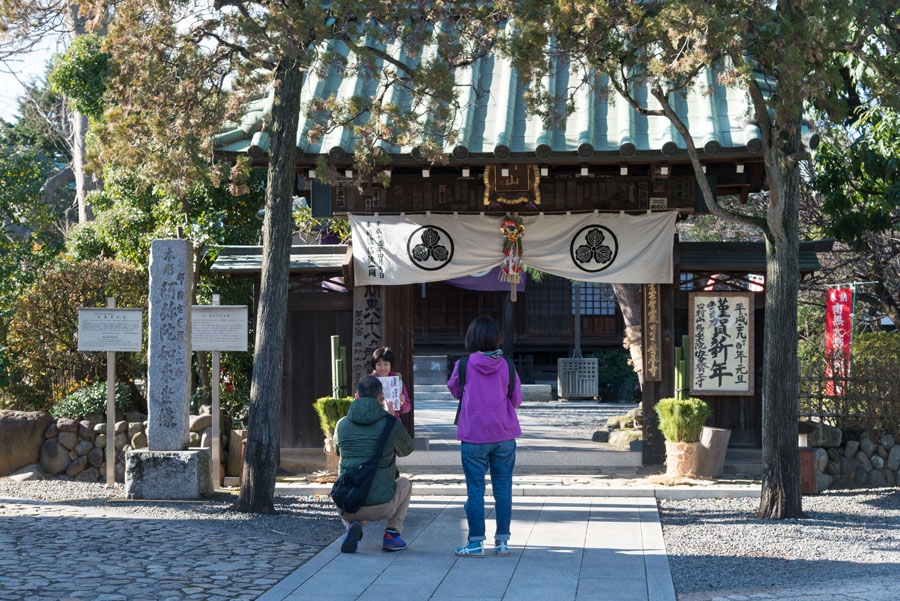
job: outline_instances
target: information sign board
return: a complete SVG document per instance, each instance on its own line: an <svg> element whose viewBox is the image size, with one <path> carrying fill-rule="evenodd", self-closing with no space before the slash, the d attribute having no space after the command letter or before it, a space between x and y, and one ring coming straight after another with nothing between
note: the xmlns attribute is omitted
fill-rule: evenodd
<svg viewBox="0 0 900 601"><path fill-rule="evenodd" d="M193 305L191 316L191 338L193 351L247 351L248 345L248 308L244 305L236 306L214 305Z"/></svg>
<svg viewBox="0 0 900 601"><path fill-rule="evenodd" d="M135 352L141 352L143 331L142 322L143 309L131 308L83 308L78 308L78 351Z"/></svg>

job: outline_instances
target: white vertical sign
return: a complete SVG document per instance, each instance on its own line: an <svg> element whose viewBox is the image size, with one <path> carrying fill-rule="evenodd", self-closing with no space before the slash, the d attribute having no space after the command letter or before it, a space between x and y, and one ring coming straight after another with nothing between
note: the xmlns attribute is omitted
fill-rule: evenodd
<svg viewBox="0 0 900 601"><path fill-rule="evenodd" d="M753 320L753 294L749 292L696 292L689 295L691 350L691 394L754 395Z"/></svg>

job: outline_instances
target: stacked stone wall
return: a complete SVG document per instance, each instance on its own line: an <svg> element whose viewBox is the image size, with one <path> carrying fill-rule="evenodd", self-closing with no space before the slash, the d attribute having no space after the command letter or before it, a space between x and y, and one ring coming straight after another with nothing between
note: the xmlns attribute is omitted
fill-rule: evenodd
<svg viewBox="0 0 900 601"><path fill-rule="evenodd" d="M106 482L106 446L110 440L105 422L61 418L52 420L44 432L44 441L40 448L38 463L19 469L12 477L19 480L64 480L86 482ZM117 421L112 439L116 452L115 478L117 482L125 482L125 454L132 449L148 448L146 415L134 412L128 412L125 420ZM191 446L211 448L211 415L190 416L191 431L190 436Z"/></svg>
<svg viewBox="0 0 900 601"><path fill-rule="evenodd" d="M815 456L817 487L820 491L831 489L869 488L900 485L900 446L892 433L883 433L842 431L826 425L816 424L816 431L810 437L811 446L815 447Z"/></svg>

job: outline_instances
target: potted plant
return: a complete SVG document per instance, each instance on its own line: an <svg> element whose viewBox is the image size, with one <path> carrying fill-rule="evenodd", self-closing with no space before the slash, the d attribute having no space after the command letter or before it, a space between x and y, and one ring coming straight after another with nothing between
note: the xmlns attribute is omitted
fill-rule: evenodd
<svg viewBox="0 0 900 601"><path fill-rule="evenodd" d="M659 420L659 427L665 437L667 476L692 476L696 474L701 431L710 413L708 405L702 400L695 398L678 399L666 398L659 401L655 407Z"/></svg>
<svg viewBox="0 0 900 601"><path fill-rule="evenodd" d="M324 397L316 400L313 406L320 419L320 425L325 436L324 450L326 455L326 469L337 471L339 464L339 460L333 444L333 434L338 421L348 413L353 398L349 397L340 398L330 397Z"/></svg>

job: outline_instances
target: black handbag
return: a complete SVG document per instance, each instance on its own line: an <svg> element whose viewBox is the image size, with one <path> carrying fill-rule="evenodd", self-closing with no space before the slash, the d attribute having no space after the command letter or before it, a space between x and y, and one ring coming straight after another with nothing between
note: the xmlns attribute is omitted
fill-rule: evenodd
<svg viewBox="0 0 900 601"><path fill-rule="evenodd" d="M347 471L337 479L332 488L330 495L335 504L345 513L356 513L364 503L374 479L378 464L382 456L385 445L396 420L395 416L387 415L385 425L382 431L375 454L370 459L356 467Z"/></svg>

